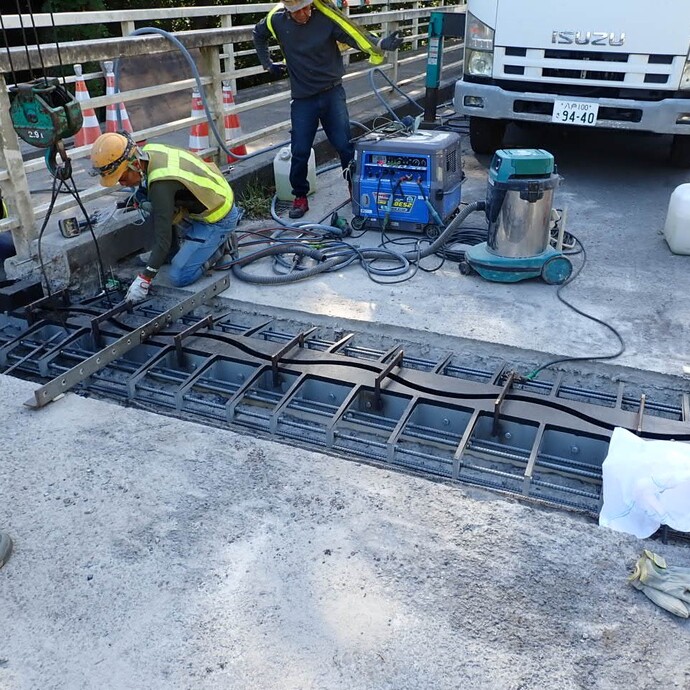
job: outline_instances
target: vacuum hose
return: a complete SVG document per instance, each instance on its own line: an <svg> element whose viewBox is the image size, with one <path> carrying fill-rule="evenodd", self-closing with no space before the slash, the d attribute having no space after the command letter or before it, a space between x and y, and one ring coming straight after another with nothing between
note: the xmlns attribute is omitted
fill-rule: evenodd
<svg viewBox="0 0 690 690"><path fill-rule="evenodd" d="M318 274L343 268L348 265L356 258L363 260L391 260L392 254L389 250L375 248L353 249L349 251L344 251L337 256L325 259L323 252L315 248L296 243L271 246L238 260L232 267L233 274L239 279L248 283L274 285L295 282ZM305 256L319 262L308 269L297 270L285 275L266 276L248 273L243 267L261 258L290 253L300 257ZM437 239L423 251L411 251L396 255L402 259L406 269L410 261L418 261L438 251L472 212L485 210L485 201L479 201L466 205L447 226Z"/></svg>

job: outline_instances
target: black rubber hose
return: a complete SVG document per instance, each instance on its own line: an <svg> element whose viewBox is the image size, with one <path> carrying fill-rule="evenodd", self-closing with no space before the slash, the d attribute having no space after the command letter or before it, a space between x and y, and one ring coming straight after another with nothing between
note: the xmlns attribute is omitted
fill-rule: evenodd
<svg viewBox="0 0 690 690"><path fill-rule="evenodd" d="M485 201L477 201L469 204L459 212L446 227L436 240L421 252L414 251L403 253L403 256L409 260L417 260L433 254L441 248L450 238L457 229L465 220L470 214L476 211L483 211L485 208Z"/></svg>
<svg viewBox="0 0 690 690"><path fill-rule="evenodd" d="M288 244L268 247L237 261L232 268L232 272L238 279L248 283L273 285L290 283L305 279L318 274L337 269L341 265L350 261L350 257L346 255L323 261L322 251L299 244L292 245ZM306 256L320 262L316 265L308 269L294 271L286 275L270 276L261 276L246 272L242 267L262 258L275 255L292 253L301 256ZM485 206L485 201L478 201L467 205L448 225L437 239L423 251L414 250L400 255L409 261L418 261L436 252L454 234L457 229L472 212L484 210ZM390 259L390 252L374 248L366 248L358 251L361 258L370 260L379 259Z"/></svg>
<svg viewBox="0 0 690 690"><path fill-rule="evenodd" d="M272 285L290 283L332 270L345 261L348 257L338 257L325 261L323 259L323 253L319 250L312 247L301 245L275 245L249 255L244 261L240 259L232 268L233 275L242 281L255 284L267 284ZM320 262L311 268L292 272L286 275L275 275L271 276L261 275L256 275L246 272L242 267L259 259L278 254L284 254L290 253L300 256L304 256Z"/></svg>

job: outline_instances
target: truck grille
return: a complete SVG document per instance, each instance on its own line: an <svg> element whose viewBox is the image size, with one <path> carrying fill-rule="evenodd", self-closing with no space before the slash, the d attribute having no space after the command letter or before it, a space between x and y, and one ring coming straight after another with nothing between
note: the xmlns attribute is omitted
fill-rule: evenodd
<svg viewBox="0 0 690 690"><path fill-rule="evenodd" d="M516 79L556 83L641 87L652 84L659 88L675 89L679 83L685 57L659 54L643 55L617 52L611 53L553 49L531 49L515 47L496 47L494 59L494 78Z"/></svg>

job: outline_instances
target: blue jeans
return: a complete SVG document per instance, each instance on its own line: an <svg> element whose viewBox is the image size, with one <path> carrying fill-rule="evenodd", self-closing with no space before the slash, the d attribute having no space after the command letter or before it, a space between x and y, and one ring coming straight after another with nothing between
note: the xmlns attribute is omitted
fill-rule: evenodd
<svg viewBox="0 0 690 690"><path fill-rule="evenodd" d="M350 142L351 134L345 92L341 84L310 97L291 100L291 155L290 182L294 196L306 196L309 191L309 185L307 177L308 169L308 162L315 136L320 122L329 141L334 147L339 155L344 170L354 158L354 145Z"/></svg>
<svg viewBox="0 0 690 690"><path fill-rule="evenodd" d="M16 254L12 235L10 231L0 231L0 264L6 259Z"/></svg>
<svg viewBox="0 0 690 690"><path fill-rule="evenodd" d="M169 277L172 284L177 287L185 286L195 282L204 274L203 264L209 260L236 228L239 215L238 207L234 205L226 217L215 223L208 223L198 220L187 219L183 228L183 239L181 248L172 259Z"/></svg>

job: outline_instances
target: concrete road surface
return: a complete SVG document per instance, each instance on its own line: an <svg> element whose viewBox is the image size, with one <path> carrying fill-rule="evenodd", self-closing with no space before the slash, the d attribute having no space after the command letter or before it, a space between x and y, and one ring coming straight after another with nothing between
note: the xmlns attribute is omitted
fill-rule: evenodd
<svg viewBox="0 0 690 690"><path fill-rule="evenodd" d="M684 689L690 687L689 623L659 609L625 581L644 547L661 552L671 564L690 566L689 549L616 533L569 514L528 507L485 494L98 401L69 394L39 412L22 407L35 385L0 375L0 413L4 421L0 461L0 528L12 534L16 550L0 572L3 623L0 641L0 687L10 690L58 689L235 690L538 690Z"/></svg>

